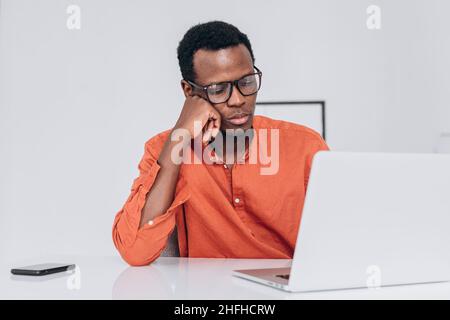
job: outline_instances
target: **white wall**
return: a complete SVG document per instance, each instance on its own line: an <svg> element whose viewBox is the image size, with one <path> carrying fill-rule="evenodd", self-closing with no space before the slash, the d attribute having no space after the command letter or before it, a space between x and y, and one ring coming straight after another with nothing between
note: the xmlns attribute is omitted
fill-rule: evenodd
<svg viewBox="0 0 450 320"><path fill-rule="evenodd" d="M443 0L413 1L409 0L371 1L358 0L260 1L227 0L227 6L213 6L210 1L182 1L40 0L0 0L0 233L0 254L10 257L25 257L49 253L112 254L114 250L110 236L113 217L126 199L147 139L174 124L183 102L176 53L177 44L188 27L199 22L220 19L236 24L252 40L257 64L264 74L259 100L326 99L328 108L328 142L333 149L371 151L431 152L441 131L450 131L450 110L448 103L450 41L448 37L450 2ZM366 7L375 3L382 8L382 30L371 31L366 28ZM71 3L81 7L81 30L69 31L66 27L66 8Z"/></svg>

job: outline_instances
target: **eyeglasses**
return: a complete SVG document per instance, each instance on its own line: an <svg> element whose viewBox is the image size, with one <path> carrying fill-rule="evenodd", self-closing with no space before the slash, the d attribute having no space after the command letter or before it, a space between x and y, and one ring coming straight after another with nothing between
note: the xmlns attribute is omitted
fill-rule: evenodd
<svg viewBox="0 0 450 320"><path fill-rule="evenodd" d="M256 72L246 75L239 79L238 80L221 82L217 83L213 83L206 86L202 86L198 85L191 81L185 80L195 89L201 92L207 99L210 103L214 104L218 104L227 102L231 96L233 87L236 87L243 96L250 96L255 94L260 90L261 82L262 72L254 65Z"/></svg>

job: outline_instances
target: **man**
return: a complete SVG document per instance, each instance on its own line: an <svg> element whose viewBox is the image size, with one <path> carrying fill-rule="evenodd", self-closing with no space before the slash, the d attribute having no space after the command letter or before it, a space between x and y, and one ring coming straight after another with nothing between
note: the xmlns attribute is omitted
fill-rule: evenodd
<svg viewBox="0 0 450 320"><path fill-rule="evenodd" d="M146 265L158 258L167 245L168 238L176 226L180 255L185 257L238 258L292 258L298 230L312 159L316 152L329 149L318 133L301 125L254 115L257 92L260 88L262 73L254 64L255 58L248 38L235 27L220 20L193 26L184 36L178 47L178 58L182 76L181 87L186 98L180 114L173 128L160 133L147 141L143 157L139 164L140 175L133 183L131 193L122 209L117 213L113 227L113 241L123 259L131 265ZM269 145L275 159L275 170L263 172L267 164L260 161L249 163L258 148L260 156ZM240 137L244 137L244 144L234 140Z"/></svg>

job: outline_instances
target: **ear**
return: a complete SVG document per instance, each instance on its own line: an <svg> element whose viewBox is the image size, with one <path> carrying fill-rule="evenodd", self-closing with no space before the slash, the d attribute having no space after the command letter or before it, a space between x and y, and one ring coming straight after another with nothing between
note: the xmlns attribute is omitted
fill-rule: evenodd
<svg viewBox="0 0 450 320"><path fill-rule="evenodd" d="M183 80L181 80L181 84L180 82L185 97L191 96L193 92L192 87L187 81Z"/></svg>

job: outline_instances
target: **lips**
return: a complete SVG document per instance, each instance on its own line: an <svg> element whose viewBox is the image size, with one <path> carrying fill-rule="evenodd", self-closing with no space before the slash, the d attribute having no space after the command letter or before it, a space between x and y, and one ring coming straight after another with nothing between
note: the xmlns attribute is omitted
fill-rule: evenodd
<svg viewBox="0 0 450 320"><path fill-rule="evenodd" d="M240 125L244 124L248 121L250 116L247 114L240 114L231 117L227 119L227 121L234 125Z"/></svg>

